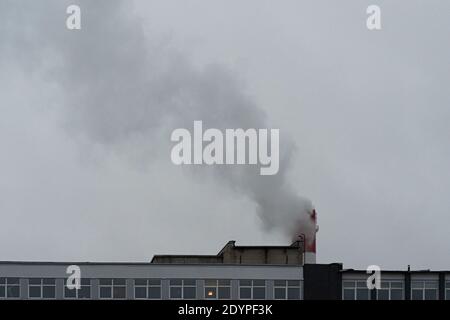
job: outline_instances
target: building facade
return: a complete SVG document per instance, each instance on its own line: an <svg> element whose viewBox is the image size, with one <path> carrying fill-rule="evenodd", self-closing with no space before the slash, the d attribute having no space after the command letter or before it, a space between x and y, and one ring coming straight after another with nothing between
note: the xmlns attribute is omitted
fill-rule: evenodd
<svg viewBox="0 0 450 320"><path fill-rule="evenodd" d="M25 299L202 299L270 299L288 297L292 299L302 299L303 287L303 269L299 266L277 265L218 265L130 263L54 263L0 262L0 298ZM79 266L81 273L81 286L79 290L67 288L66 284L68 277L67 268L72 265Z"/></svg>
<svg viewBox="0 0 450 320"><path fill-rule="evenodd" d="M216 255L201 256L157 255L148 263L100 263L78 262L0 262L0 299L158 299L208 299L303 300L450 300L450 271L381 271L381 289L368 290L366 282L368 275L365 270L344 269L341 263L325 264L303 264L303 246L298 241L289 246L276 246L260 247L236 246L234 242L230 242ZM69 279L73 265L80 271L80 287L72 290L67 284L74 283Z"/></svg>

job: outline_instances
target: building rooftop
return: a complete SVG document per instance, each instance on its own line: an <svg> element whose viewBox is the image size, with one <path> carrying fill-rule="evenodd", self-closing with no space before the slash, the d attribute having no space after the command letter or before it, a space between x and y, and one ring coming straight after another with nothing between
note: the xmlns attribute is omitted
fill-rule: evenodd
<svg viewBox="0 0 450 320"><path fill-rule="evenodd" d="M287 246L237 246L234 241L230 241L215 255L155 255L150 263L159 264L253 264L262 265L266 264L281 265L304 265L303 243L300 241L296 241Z"/></svg>

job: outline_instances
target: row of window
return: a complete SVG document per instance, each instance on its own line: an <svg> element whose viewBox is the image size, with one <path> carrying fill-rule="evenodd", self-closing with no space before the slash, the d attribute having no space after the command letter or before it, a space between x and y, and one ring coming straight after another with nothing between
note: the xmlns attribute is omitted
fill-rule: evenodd
<svg viewBox="0 0 450 320"><path fill-rule="evenodd" d="M266 299L266 280L239 280L239 299ZM177 279L169 281L169 295L171 299L195 299L197 289L195 280L183 280ZM301 299L301 281L297 280L274 280L274 299ZM231 299L231 280L205 280L204 287L204 295L205 299Z"/></svg>
<svg viewBox="0 0 450 320"><path fill-rule="evenodd" d="M353 281L343 281L343 300L370 300L371 296L370 291L367 286L366 281ZM376 290L376 296L378 300L400 300L404 299L403 281L382 281L380 289Z"/></svg>
<svg viewBox="0 0 450 320"><path fill-rule="evenodd" d="M29 278L28 283L28 293L30 299L56 299L56 278ZM162 299L162 285L160 279L134 279L134 299ZM169 299L196 299L197 295L196 279L170 279L169 284ZM99 279L99 299L125 299L127 288L126 279ZM273 299L292 299L297 300L302 298L301 280L274 280ZM425 280L427 281L411 281L411 300L438 300L438 281ZM204 280L204 299L231 299L231 280ZM239 299L266 299L266 280L239 280ZM371 293L367 287L366 281L356 280L345 280L343 284L343 300L371 300ZM376 300L404 300L404 282L400 280L381 281L381 288L375 291ZM0 298L20 298L20 283L19 278L0 278ZM91 279L81 279L80 289L70 289L64 286L64 298L71 299L91 299ZM450 281L446 281L445 298L450 300Z"/></svg>
<svg viewBox="0 0 450 320"><path fill-rule="evenodd" d="M28 281L28 297L32 299L56 299L56 278L30 278ZM134 279L134 299L161 299L162 295L162 283L160 279ZM98 286L100 299L126 299L127 286L125 279L99 279L99 284ZM197 295L197 287L195 279L171 279L169 282L169 299L196 299ZM275 299L302 299L301 281L297 280L275 280L274 283L273 295ZM231 299L231 280L204 280L204 299ZM239 299L266 299L266 280L239 280ZM0 278L0 298L20 298L20 285L19 278ZM71 299L91 299L91 279L81 279L79 289L70 289L64 285L64 298Z"/></svg>
<svg viewBox="0 0 450 320"><path fill-rule="evenodd" d="M438 281L431 280L417 281L411 281L411 300L438 300ZM348 281L343 281L343 300L371 300L371 293L367 286L366 281L352 280ZM404 300L404 285L403 281L392 281L382 281L380 289L376 289L376 300ZM450 281L446 281L445 298L450 301Z"/></svg>

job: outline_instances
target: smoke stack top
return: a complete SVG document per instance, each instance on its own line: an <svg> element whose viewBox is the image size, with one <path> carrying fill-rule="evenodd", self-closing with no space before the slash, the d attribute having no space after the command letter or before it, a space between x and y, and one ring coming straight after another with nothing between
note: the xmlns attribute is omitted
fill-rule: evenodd
<svg viewBox="0 0 450 320"><path fill-rule="evenodd" d="M307 213L308 217L306 221L302 219L296 223L296 227L293 228L292 239L294 241L300 242L300 245L304 246L304 259L305 263L316 263L316 234L318 231L317 218L317 214L315 208L311 207ZM299 215L302 217L304 215Z"/></svg>

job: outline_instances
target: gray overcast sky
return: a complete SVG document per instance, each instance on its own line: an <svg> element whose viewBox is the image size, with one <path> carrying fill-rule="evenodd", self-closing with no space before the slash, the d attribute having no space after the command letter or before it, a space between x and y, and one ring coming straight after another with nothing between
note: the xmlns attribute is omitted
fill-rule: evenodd
<svg viewBox="0 0 450 320"><path fill-rule="evenodd" d="M178 121L174 114L184 113L183 105L200 101L203 105L189 109L189 115L211 121L224 120L227 126L265 122L293 140L296 150L286 175L295 192L312 200L317 210L320 228L318 235L318 262L343 262L346 267L365 267L373 263L385 268L450 268L450 141L450 59L450 2L444 0L354 1L209 1L205 0L111 1L0 1L0 219L0 260L77 260L148 261L156 253L200 254L217 252L227 240L234 239L240 244L281 244L290 242L282 232L265 230L257 214L254 201L221 183L221 179L211 179L187 168L174 166L170 161L168 126ZM65 10L68 4L80 4L82 11L82 31L65 30ZM377 3L382 9L382 31L369 32L366 27L366 7ZM223 106L207 109L218 95ZM193 101L180 99L186 94Z"/></svg>

